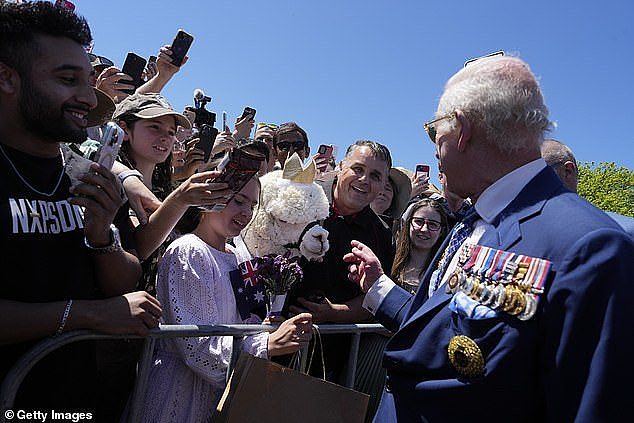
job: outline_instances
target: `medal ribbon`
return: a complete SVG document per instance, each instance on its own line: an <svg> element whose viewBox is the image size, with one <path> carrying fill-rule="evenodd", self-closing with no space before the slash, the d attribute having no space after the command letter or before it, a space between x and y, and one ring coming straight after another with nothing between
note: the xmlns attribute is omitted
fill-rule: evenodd
<svg viewBox="0 0 634 423"><path fill-rule="evenodd" d="M475 245L475 247L472 251L468 261L467 262L463 267L463 270L466 271L470 270L474 265L477 259L479 252L480 251L482 247L479 245Z"/></svg>

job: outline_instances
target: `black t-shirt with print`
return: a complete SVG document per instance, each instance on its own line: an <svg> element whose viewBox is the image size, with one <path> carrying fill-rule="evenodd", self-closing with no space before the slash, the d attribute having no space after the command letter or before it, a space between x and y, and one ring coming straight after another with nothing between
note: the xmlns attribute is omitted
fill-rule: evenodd
<svg viewBox="0 0 634 423"><path fill-rule="evenodd" d="M83 212L81 208L67 202L72 196L69 191L71 180L65 173L53 195L49 196L35 192L20 179L16 171L4 155L0 155L0 247L3 252L3 269L0 281L0 299L31 303L36 303L99 298L100 294L97 289L91 252L84 245ZM58 411L68 408L77 411L90 411L94 404L95 380L95 360L94 345L91 341L68 345L45 357L30 371L18 392L15 408L42 407L52 408ZM33 187L43 193L51 192L57 184L61 170L61 157L50 159L31 156L3 145L2 147L24 179ZM0 380L4 377L19 358L39 341L29 341L20 343L0 346Z"/></svg>

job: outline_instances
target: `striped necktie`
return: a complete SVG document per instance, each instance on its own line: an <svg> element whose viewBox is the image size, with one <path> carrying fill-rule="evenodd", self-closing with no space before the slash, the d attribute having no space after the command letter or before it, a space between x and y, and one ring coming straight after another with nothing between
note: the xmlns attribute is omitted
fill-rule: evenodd
<svg viewBox="0 0 634 423"><path fill-rule="evenodd" d="M428 294L430 298L438 288L445 272L454 255L471 233L473 229L473 225L479 218L474 206L466 211L462 220L455 225L450 234L449 241L437 268L431 275Z"/></svg>

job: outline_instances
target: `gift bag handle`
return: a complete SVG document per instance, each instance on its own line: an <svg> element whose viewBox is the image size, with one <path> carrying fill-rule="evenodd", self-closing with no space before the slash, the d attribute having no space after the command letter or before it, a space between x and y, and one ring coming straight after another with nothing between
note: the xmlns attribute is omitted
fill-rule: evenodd
<svg viewBox="0 0 634 423"><path fill-rule="evenodd" d="M326 381L326 375L324 355L323 348L323 340L320 333L319 328L315 325L313 325L312 328L314 334L314 338L313 347L310 356L308 365L308 369L311 369L312 364L316 346L316 344L319 344L321 360L323 376L322 379Z"/></svg>
<svg viewBox="0 0 634 423"><path fill-rule="evenodd" d="M317 344L319 345L320 351L321 360L322 368L322 379L326 380L325 360L323 350L323 340L319 329L316 325L312 325L313 338L312 347L310 352L308 362L306 368L308 372L311 369L315 351ZM288 366L297 370L301 370L301 354L302 350L297 350L293 355Z"/></svg>

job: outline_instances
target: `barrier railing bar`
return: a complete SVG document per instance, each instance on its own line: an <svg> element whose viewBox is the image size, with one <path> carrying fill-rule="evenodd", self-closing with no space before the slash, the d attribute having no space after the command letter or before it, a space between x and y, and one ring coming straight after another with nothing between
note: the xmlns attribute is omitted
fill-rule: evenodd
<svg viewBox="0 0 634 423"><path fill-rule="evenodd" d="M263 332L271 332L277 329L277 325L160 325L160 327L149 331L144 347L138 371L138 379L133 394L133 407L131 417L138 417L138 412L136 404L140 404L140 398L144 396L156 340L165 338L186 337L221 336L229 336L238 337L241 342L243 336L251 335ZM51 352L69 343L87 340L122 339L136 339L144 337L133 335L112 335L83 330L69 332L42 340L20 358L7 374L0 387L0 410L6 410L12 408L18 388L27 374L39 360ZM349 362L354 365L349 367L345 385L351 388L354 381L360 334L365 333L377 333L387 335L392 333L379 324L327 324L317 326L321 334L353 334L353 347L350 351ZM307 347L302 351L300 371L305 371L307 362ZM0 412L0 422L5 422L5 416ZM233 354L229 374L233 366L233 355L237 358L237 354ZM239 343L234 342L234 348Z"/></svg>
<svg viewBox="0 0 634 423"><path fill-rule="evenodd" d="M348 359L348 364L346 377L345 382L345 386L349 388L353 388L356 372L358 354L360 339L360 332L356 332L352 334L351 344Z"/></svg>
<svg viewBox="0 0 634 423"><path fill-rule="evenodd" d="M131 403L132 407L130 412L128 421L135 422L140 421L140 410L141 399L144 398L147 387L147 383L149 379L150 370L152 365L152 358L156 342L156 338L147 338L144 344L143 351L138 364L137 375L137 379L134 386L133 394Z"/></svg>

